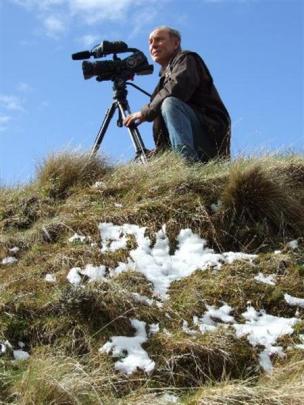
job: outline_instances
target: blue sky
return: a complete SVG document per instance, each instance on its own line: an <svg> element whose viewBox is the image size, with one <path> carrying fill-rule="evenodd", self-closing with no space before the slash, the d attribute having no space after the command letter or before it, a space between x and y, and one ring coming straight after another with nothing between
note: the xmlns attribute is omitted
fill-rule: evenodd
<svg viewBox="0 0 304 405"><path fill-rule="evenodd" d="M103 40L123 40L131 47L141 49L148 56L148 35L155 26L170 25L182 32L182 47L200 53L211 71L216 85L232 117L232 143L233 159L239 156L290 150L303 153L304 129L304 65L303 61L304 39L304 0L93 0L0 0L0 186L27 182L35 176L35 169L50 153L69 150L90 150L106 110L112 101L112 83L83 79L80 62L71 60L71 54L83 50L88 50ZM113 161L125 161L133 157L134 151L126 129L117 127L115 116L101 146L101 151ZM136 84L151 92L157 82L159 68L156 64L153 75L135 77ZM148 98L130 87L128 98L132 111L138 111ZM145 123L139 127L147 147L152 147L151 124Z"/></svg>

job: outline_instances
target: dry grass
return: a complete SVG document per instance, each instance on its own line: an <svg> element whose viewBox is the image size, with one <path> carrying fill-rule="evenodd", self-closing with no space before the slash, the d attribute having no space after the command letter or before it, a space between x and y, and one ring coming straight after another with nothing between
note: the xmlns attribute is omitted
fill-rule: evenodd
<svg viewBox="0 0 304 405"><path fill-rule="evenodd" d="M53 198L62 198L67 196L71 192L71 188L80 185L83 187L91 185L103 176L109 169L105 160L96 155L91 157L86 153L76 153L64 152L65 153L55 154L50 156L37 167L37 186L45 192L49 196Z"/></svg>
<svg viewBox="0 0 304 405"><path fill-rule="evenodd" d="M235 319L239 322L249 300L256 309L263 308L272 315L292 317L297 309L287 305L283 298L285 292L303 299L304 157L288 156L242 159L235 162L211 162L205 165L188 166L180 158L170 153L154 159L145 166L133 163L110 169L101 157L89 161L86 154L64 153L49 158L38 167L37 177L29 186L0 189L0 342L8 340L15 348L21 340L31 355L28 362L14 362L10 352L0 358L0 403L26 404L120 404L171 403L164 393L175 393L184 404L263 404L268 405L299 404L303 393L303 362L298 351L289 351L286 359L275 361L274 374L266 378L259 370L257 359L258 348L251 348L246 339L236 340L232 329L221 329L213 333L188 335L180 329L184 319L191 325L194 315L201 316L209 305L219 306L226 302L233 307ZM134 223L146 227L148 235L154 240L154 232L166 223L172 253L176 247L176 236L182 228L189 227L208 241L208 245L219 251L238 250L257 253L258 257L254 264L236 263L224 266L220 272L199 271L171 285L169 298L162 307L141 304L134 297L134 292L153 299L153 288L142 274L129 271L110 281L91 283L84 279L81 288L70 287L65 276L72 267L83 267L89 263L112 268L128 258L128 249L101 254L98 226L99 222ZM139 371L129 378L114 371L113 359L97 351L113 335L133 335L130 318L137 318L149 324L159 323L160 332L149 339L144 346L157 366L150 376ZM255 283L254 277L260 272L277 275L276 287ZM299 323L293 336L279 342L285 350L299 341L299 334L303 334L303 323ZM13 255L19 260L11 266L1 264L2 259L12 254L10 249L17 246L20 250ZM76 232L88 238L84 243L71 243L67 240ZM46 283L45 276L48 272L56 276L56 284ZM293 251L286 243L293 239L298 239L299 247ZM298 309L299 318L304 319L304 309ZM131 237L128 248L135 247L135 242ZM281 249L281 254L273 255L274 249Z"/></svg>

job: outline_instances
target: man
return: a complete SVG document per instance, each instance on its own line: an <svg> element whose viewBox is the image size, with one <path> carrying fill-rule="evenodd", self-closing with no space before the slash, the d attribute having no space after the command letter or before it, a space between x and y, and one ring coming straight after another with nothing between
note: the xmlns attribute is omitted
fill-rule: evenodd
<svg viewBox="0 0 304 405"><path fill-rule="evenodd" d="M124 121L124 125L128 126L147 121L154 121L153 134L157 152L167 148L171 148L182 155L187 161L194 162L200 161L205 162L214 157L230 157L230 117L214 85L213 80L207 67L199 55L193 52L181 50L181 37L178 31L166 26L162 26L152 31L149 38L149 48L152 59L161 65L160 80L152 95L150 103L146 105L138 112L129 115Z"/></svg>

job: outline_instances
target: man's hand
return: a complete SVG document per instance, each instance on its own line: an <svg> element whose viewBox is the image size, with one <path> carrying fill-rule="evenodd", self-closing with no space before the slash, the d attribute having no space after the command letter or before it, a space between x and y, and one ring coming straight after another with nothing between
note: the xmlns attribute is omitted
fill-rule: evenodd
<svg viewBox="0 0 304 405"><path fill-rule="evenodd" d="M129 115L124 119L123 124L128 127L132 125L133 124L139 124L144 121L144 119L141 112L139 111L140 112L136 112Z"/></svg>

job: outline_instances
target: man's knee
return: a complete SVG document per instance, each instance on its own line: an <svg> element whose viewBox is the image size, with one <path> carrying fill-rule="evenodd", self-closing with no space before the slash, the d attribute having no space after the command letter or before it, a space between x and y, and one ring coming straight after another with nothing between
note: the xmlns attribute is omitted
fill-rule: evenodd
<svg viewBox="0 0 304 405"><path fill-rule="evenodd" d="M161 113L163 116L169 114L170 114L175 111L179 107L182 102L182 101L175 97L171 96L164 99L161 106Z"/></svg>

